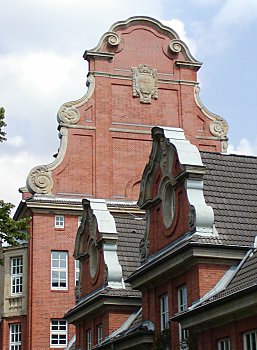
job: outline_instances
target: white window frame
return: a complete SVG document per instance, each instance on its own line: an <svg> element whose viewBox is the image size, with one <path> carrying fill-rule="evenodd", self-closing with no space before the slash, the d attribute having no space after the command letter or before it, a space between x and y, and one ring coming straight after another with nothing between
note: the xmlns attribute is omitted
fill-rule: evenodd
<svg viewBox="0 0 257 350"><path fill-rule="evenodd" d="M19 257L11 257L11 295L22 295L23 287L23 257L21 256L17 256Z"/></svg>
<svg viewBox="0 0 257 350"><path fill-rule="evenodd" d="M244 333L243 338L243 342L244 348L242 349L247 350L256 350L257 348L257 330L254 330ZM255 345L254 347L253 341L254 340ZM249 342L248 340L247 338L249 338Z"/></svg>
<svg viewBox="0 0 257 350"><path fill-rule="evenodd" d="M53 348L63 348L67 346L68 332L68 328L67 321L62 319L51 319L50 324L50 347ZM61 341L65 340L65 343L61 342ZM57 343L53 343L53 341L57 341Z"/></svg>
<svg viewBox="0 0 257 350"><path fill-rule="evenodd" d="M55 228L64 228L65 226L65 219L64 215L55 215Z"/></svg>
<svg viewBox="0 0 257 350"><path fill-rule="evenodd" d="M14 324L10 324L9 332L10 336L10 344L9 349L12 350L21 350L21 323L12 323Z"/></svg>
<svg viewBox="0 0 257 350"><path fill-rule="evenodd" d="M75 285L76 287L79 283L79 281L80 275L79 277L80 271L80 262L79 260L75 260Z"/></svg>
<svg viewBox="0 0 257 350"><path fill-rule="evenodd" d="M103 328L102 324L98 324L100 325L97 325L97 343L100 344L102 343L103 337Z"/></svg>
<svg viewBox="0 0 257 350"><path fill-rule="evenodd" d="M91 329L88 329L86 332L86 348L87 350L91 350L92 344L92 336Z"/></svg>
<svg viewBox="0 0 257 350"><path fill-rule="evenodd" d="M68 252L64 251L52 251L51 254L51 290L68 290ZM61 266L63 263L64 259L61 258L61 254L65 254L65 266ZM61 286L61 281L65 281L66 285L65 286ZM57 279L58 285L56 286L52 285ZM54 258L54 254L58 254L58 258ZM64 274L65 274L65 278L60 277ZM57 278L53 276L54 274L58 276Z"/></svg>
<svg viewBox="0 0 257 350"><path fill-rule="evenodd" d="M228 337L218 340L218 350L230 350L230 339L231 338Z"/></svg>
<svg viewBox="0 0 257 350"><path fill-rule="evenodd" d="M181 285L177 290L178 309L178 312L182 312L186 310L187 310L187 289L186 285ZM182 329L180 322L179 325L179 336L180 348L182 349L186 341L186 340L189 336L189 331L186 329Z"/></svg>
<svg viewBox="0 0 257 350"><path fill-rule="evenodd" d="M162 331L168 328L169 314L168 296L168 294L165 294L160 297L160 319L161 331Z"/></svg>
<svg viewBox="0 0 257 350"><path fill-rule="evenodd" d="M178 288L178 294L177 292L178 298L178 312L182 312L186 310L187 310L187 289L186 285L184 285Z"/></svg>

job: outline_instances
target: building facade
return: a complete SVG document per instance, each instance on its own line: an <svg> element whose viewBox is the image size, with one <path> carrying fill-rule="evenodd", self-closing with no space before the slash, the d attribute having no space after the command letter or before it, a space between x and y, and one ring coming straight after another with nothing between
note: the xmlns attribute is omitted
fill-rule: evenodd
<svg viewBox="0 0 257 350"><path fill-rule="evenodd" d="M151 149L151 128L156 125L183 128L187 139L203 151L226 152L228 125L224 119L208 111L200 100L197 72L201 65L192 55L184 42L180 40L176 32L150 17L133 17L115 24L102 36L96 48L85 52L84 57L89 63L88 90L80 100L63 103L58 113L60 147L54 160L51 164L35 166L28 175L26 187L21 188L23 198L15 214L16 219L31 215L31 228L22 267L24 276L22 291L19 296L22 301L22 308L12 313L4 311L1 316L1 329L3 349L13 349L40 350L65 348L72 341L76 328L66 322L62 315L74 306L74 288L77 283L76 297L88 305L95 305L97 299L99 309L91 314L87 312L90 322L98 327L96 332L87 334L86 324L77 337L92 345L121 327L126 320L131 327L139 323L142 292L138 286L133 292L127 279L140 263L140 255L133 244L141 244L142 252L147 248L141 243L145 208L139 209L135 204L138 198L142 173ZM96 210L115 218L112 232L101 231L98 225L93 229L87 218ZM135 344L139 344L143 333L146 347L153 341L152 323L147 321L144 329L139 332ZM80 231L82 244L78 238L74 256L82 263L82 271L89 276L85 281L83 273L78 277L79 264L73 257L75 237L83 215L85 221ZM24 254L19 252L9 259L5 268L11 269L12 259L19 260ZM107 204L98 204L101 208L95 209L93 199L105 199ZM128 234L132 238L132 251L126 247ZM11 290L2 292L4 306ZM96 267L88 271L85 266L91 262ZM119 232L123 232L123 244L119 243ZM113 261L120 267L112 271ZM82 208L82 198L89 199ZM123 246L123 250L119 252L119 244ZM8 257L8 249L2 253ZM97 320L99 310L102 316ZM167 304L164 298L163 307Z"/></svg>
<svg viewBox="0 0 257 350"><path fill-rule="evenodd" d="M83 224L76 235L75 257L82 263L81 276L81 294L76 304L65 316L70 323L76 325L76 345L72 348L85 350L96 349L133 349L214 350L257 350L257 322L256 314L257 300L257 241L256 234L257 212L257 158L200 151L186 139L182 129L155 127L152 132L153 142L150 156L142 177L140 195L138 203L140 209L146 212L146 221L141 221L140 229L136 224L127 226L125 220L119 220L106 208L103 216L103 209L97 208L94 199L84 202ZM135 305L124 321L119 317L120 325L116 324L116 329L110 328L105 317L111 308L105 300L107 293L114 304L121 295L132 298L136 292L141 292L141 305ZM109 260L105 251L114 232L119 234L115 237L115 259ZM123 281L124 273L133 258L135 270ZM120 265L119 284L112 283L118 275L111 276L111 270ZM124 260L124 252L129 245L134 253L127 253ZM137 237L137 256L134 251L135 233ZM120 315L126 315L120 304L119 309ZM107 216L111 219L113 226L108 225ZM102 304L101 309L97 307L96 300ZM100 283L94 290L93 283ZM124 230L126 234L126 242L124 242ZM94 250L90 247L95 241ZM99 337L99 325L102 331ZM139 214L135 220L140 221ZM126 300L126 308L130 305Z"/></svg>

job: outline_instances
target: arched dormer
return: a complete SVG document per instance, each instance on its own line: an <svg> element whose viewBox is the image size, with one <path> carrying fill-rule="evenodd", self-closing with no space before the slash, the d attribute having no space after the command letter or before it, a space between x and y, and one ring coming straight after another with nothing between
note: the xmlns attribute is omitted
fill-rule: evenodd
<svg viewBox="0 0 257 350"><path fill-rule="evenodd" d="M77 289L81 290L77 298L89 293L93 290L104 285L113 288L125 288L124 284L121 265L119 264L117 252L117 246L118 236L114 219L107 208L106 201L93 199L92 200L84 199L82 203L83 205L83 212L82 221L76 236L74 254L74 258L80 260L81 271L80 272L80 285Z"/></svg>
<svg viewBox="0 0 257 350"><path fill-rule="evenodd" d="M183 129L155 127L152 131L153 144L151 153L143 174L138 204L141 208L146 210L147 221L145 235L141 243L141 257L143 261L148 254L152 254L172 242L187 234L197 234L203 236L216 236L217 232L214 225L214 213L212 207L206 204L203 192L203 176L205 172L205 168L202 162L199 150L186 139Z"/></svg>

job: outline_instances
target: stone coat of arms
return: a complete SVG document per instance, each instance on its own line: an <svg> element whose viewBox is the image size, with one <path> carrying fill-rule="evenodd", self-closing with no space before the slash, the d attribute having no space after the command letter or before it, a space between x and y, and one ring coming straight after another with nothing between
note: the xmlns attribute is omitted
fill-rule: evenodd
<svg viewBox="0 0 257 350"><path fill-rule="evenodd" d="M158 89L157 82L158 84L157 75L157 70L153 69L149 66L145 64L142 64L138 66L140 67L133 67L131 68L132 72L132 95L136 97L140 97L140 102L143 103L151 103L151 98L157 99L158 97Z"/></svg>

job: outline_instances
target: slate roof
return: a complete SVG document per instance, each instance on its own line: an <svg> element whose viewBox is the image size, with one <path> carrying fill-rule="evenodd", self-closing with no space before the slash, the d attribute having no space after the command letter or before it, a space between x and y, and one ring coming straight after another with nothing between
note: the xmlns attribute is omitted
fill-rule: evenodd
<svg viewBox="0 0 257 350"><path fill-rule="evenodd" d="M253 246L254 238L257 234L257 157L215 153L201 152L202 161L206 168L206 173L204 176L204 192L206 203L212 206L215 216L215 225L219 235L219 240L216 240L216 244L220 244L244 246Z"/></svg>
<svg viewBox="0 0 257 350"><path fill-rule="evenodd" d="M204 184L204 195L206 203L212 207L214 211L215 224L218 234L216 237L200 236L189 232L154 254L148 257L140 268L143 272L144 267L152 263L159 261L160 257L164 258L171 253L178 251L184 246L188 244L200 244L209 245L228 246L241 249L242 247L246 250L253 247L255 237L257 234L257 157L207 152L200 152L206 171L203 178Z"/></svg>
<svg viewBox="0 0 257 350"><path fill-rule="evenodd" d="M256 293L257 289L257 273L256 275L257 267L257 250L254 249L249 250L244 259L238 267L233 277L225 288L217 293L211 296L210 298L203 301L199 300L194 306L194 304L186 311L182 314L178 314L172 319L180 318L182 315L182 318L189 316L193 312L204 311L206 307L210 307L215 306L217 302L222 303L226 303L229 298L234 297L238 298L241 293L247 293L254 289Z"/></svg>
<svg viewBox="0 0 257 350"><path fill-rule="evenodd" d="M257 267L257 251L255 250L250 254L248 254L247 258L244 262L228 285L224 290L217 294L212 298L206 301L205 304L208 304L217 300L225 298L241 291L246 291L246 290L256 286L257 288L257 273L256 275Z"/></svg>
<svg viewBox="0 0 257 350"><path fill-rule="evenodd" d="M143 322L142 312L141 308L137 313L135 318L134 319L130 324L126 325L126 322L130 321L129 320L129 319L122 325L120 329L117 330L112 334L108 337L104 339L102 343L100 345L98 344L93 347L93 349L111 348L111 344L115 344L115 342L120 341L122 341L131 335L133 335L137 334L141 336L144 334L148 333L149 334L153 334L154 327L153 323L149 322ZM133 314L130 316L133 317Z"/></svg>
<svg viewBox="0 0 257 350"><path fill-rule="evenodd" d="M126 279L138 268L140 264L139 247L139 243L143 236L145 228L145 221L144 216L140 215L126 214L119 215L112 213L115 219L116 227L118 234L118 255L119 261L122 267L124 280Z"/></svg>

